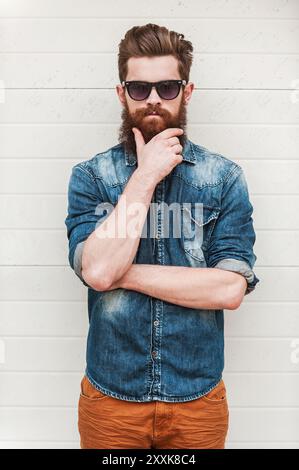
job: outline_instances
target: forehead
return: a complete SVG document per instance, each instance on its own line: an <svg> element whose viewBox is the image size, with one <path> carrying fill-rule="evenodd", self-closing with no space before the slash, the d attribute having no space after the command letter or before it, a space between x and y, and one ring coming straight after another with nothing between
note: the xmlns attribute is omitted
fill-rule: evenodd
<svg viewBox="0 0 299 470"><path fill-rule="evenodd" d="M128 72L126 80L135 80L156 82L157 81L169 79L179 79L181 78L178 71L178 61L175 57L171 55L166 56L148 57L130 57L128 60Z"/></svg>

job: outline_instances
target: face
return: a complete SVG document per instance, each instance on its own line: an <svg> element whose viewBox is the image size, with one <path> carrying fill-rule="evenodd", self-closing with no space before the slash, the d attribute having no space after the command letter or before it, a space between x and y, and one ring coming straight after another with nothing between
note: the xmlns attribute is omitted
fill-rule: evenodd
<svg viewBox="0 0 299 470"><path fill-rule="evenodd" d="M142 133L145 143L149 142L155 135L170 127L178 127L184 129L184 134L178 137L183 147L186 136L186 107L190 99L194 86L190 81L185 87L181 87L179 94L175 99L167 100L161 99L155 88L152 88L150 95L145 100L139 101L133 100L128 94L127 90L120 85L116 86L118 96L123 107L121 116L122 122L119 131L119 142L123 144L127 151L136 155L136 148L134 135L132 131L132 127L137 127ZM125 79L127 81L133 80L153 82L157 82L162 80L181 79L178 70L178 61L173 55L168 56L150 57L131 57L128 61L128 73ZM150 115L154 110L158 114Z"/></svg>

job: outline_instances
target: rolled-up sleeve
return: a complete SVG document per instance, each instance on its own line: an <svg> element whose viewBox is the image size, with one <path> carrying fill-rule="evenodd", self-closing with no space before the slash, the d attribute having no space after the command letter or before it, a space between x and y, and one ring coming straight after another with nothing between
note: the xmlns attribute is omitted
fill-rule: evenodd
<svg viewBox="0 0 299 470"><path fill-rule="evenodd" d="M244 173L240 166L237 164L223 185L221 201L221 209L209 241L208 256L208 267L223 269L239 273L244 276L247 282L246 295L253 291L256 285L260 280L253 271L253 267L257 258L253 250L254 245L256 238L252 220L253 207L249 199L249 195L248 188Z"/></svg>
<svg viewBox="0 0 299 470"><path fill-rule="evenodd" d="M94 230L99 222L99 214L98 207L103 201L96 182L93 176L83 163L73 166L68 188L68 213L65 222L67 229L67 235L69 243L69 252L68 257L70 266L86 287L90 287L85 281L82 276L82 267L81 262L83 249L85 241Z"/></svg>

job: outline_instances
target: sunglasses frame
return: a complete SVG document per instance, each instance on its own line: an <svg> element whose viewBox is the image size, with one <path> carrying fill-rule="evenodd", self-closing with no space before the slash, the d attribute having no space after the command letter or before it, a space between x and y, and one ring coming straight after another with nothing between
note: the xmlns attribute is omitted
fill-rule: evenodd
<svg viewBox="0 0 299 470"><path fill-rule="evenodd" d="M187 83L186 80L174 80L170 79L172 80L164 80L156 82L150 82L134 80L130 81L122 81L121 84L123 88L126 88L131 99L135 101L142 101L146 99L147 99L151 92L153 87L155 87L158 94L161 99L166 100L168 101L176 98L180 92L181 88L181 86L185 87ZM151 86L149 90L149 92L147 96L141 100L137 100L130 95L128 85L132 83L145 83ZM174 98L166 99L161 96L157 87L157 85L158 85L166 82L174 82L180 85L178 93Z"/></svg>

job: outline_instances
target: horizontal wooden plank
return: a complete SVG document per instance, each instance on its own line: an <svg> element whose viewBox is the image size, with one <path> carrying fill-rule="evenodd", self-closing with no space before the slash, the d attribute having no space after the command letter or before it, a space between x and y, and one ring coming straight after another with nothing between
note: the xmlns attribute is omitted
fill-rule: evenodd
<svg viewBox="0 0 299 470"><path fill-rule="evenodd" d="M86 19L82 18L70 19L1 19L0 24L0 42L2 46L2 52L111 52L117 53L120 40L124 37L127 30L136 25L136 18L114 18L108 19L94 18ZM294 19L284 20L266 20L258 18L254 21L246 19L197 19L192 16L188 19L180 18L172 18L150 17L151 22L161 24L173 30L184 33L186 39L191 41L195 51L200 52L284 53L298 53L299 45L297 40L299 21ZM144 18L140 18L140 24L144 24Z"/></svg>
<svg viewBox="0 0 299 470"><path fill-rule="evenodd" d="M25 371L80 371L84 371L86 338L1 338L5 348L5 359L4 363L0 363L0 371L8 371L12 370Z"/></svg>
<svg viewBox="0 0 299 470"><path fill-rule="evenodd" d="M251 201L254 209L252 217L253 217L255 229L271 229L282 230L287 229L292 230L297 229L297 222L295 213L297 204L297 196L289 196L285 195L275 196L259 196L251 196ZM292 206L287 207L288 203ZM287 217L289 221L285 221ZM292 198L292 203L290 202ZM299 220L299 213L298 218Z"/></svg>
<svg viewBox="0 0 299 470"><path fill-rule="evenodd" d="M18 160L2 159L0 162L0 191L2 194L9 193L13 194L22 193L47 193L51 194L64 193L66 194L68 189L68 182L70 177L72 166L81 160L38 160L34 159L30 160Z"/></svg>
<svg viewBox="0 0 299 470"><path fill-rule="evenodd" d="M68 243L66 229L64 230L36 231L26 230L1 230L1 237L6 247L5 251L1 249L0 258L0 264L7 265L63 265L68 266Z"/></svg>
<svg viewBox="0 0 299 470"><path fill-rule="evenodd" d="M252 194L282 193L287 194L293 193L295 194L299 192L298 176L299 172L299 160L293 162L288 160L286 161L281 160L277 161L258 159L254 161L247 160L234 160L243 168L248 184L249 189Z"/></svg>
<svg viewBox="0 0 299 470"><path fill-rule="evenodd" d="M32 196L28 195L20 196L15 196L0 196L0 211L2 214L2 226L0 220L0 228L49 228L53 229L62 228L66 229L64 222L67 215L67 200L66 196ZM52 209L55 212L51 213Z"/></svg>
<svg viewBox="0 0 299 470"><path fill-rule="evenodd" d="M240 372L271 371L298 372L298 337L286 339L264 338L226 338L225 346L226 368L227 372L235 371Z"/></svg>
<svg viewBox="0 0 299 470"><path fill-rule="evenodd" d="M1 158L8 158L61 159L65 158L83 160L88 159L100 152L107 150L118 143L118 126L111 124L98 125L89 123L88 125L78 124L0 124L0 152ZM196 125L191 122L188 126L188 136L194 143L202 145L213 151L224 154L233 159L286 159L298 159L299 137L299 126L277 125L235 124L208 124Z"/></svg>
<svg viewBox="0 0 299 470"><path fill-rule="evenodd" d="M35 266L41 266L45 265L56 266L68 266L68 243L66 229L60 230L21 230L23 229L7 230L3 229L1 232L1 239L5 250L1 250L0 257L0 265L7 265L14 266L18 265ZM264 266L299 266L299 254L297 248L299 245L299 231L287 231L256 230L256 241L254 247L254 251L257 257L255 267Z"/></svg>
<svg viewBox="0 0 299 470"><path fill-rule="evenodd" d="M256 254L257 258L255 266L295 266L299 265L299 255L298 251L299 241L299 231L280 231L256 230L256 241L254 247L254 251Z"/></svg>
<svg viewBox="0 0 299 470"><path fill-rule="evenodd" d="M78 441L79 435L77 421L77 408L68 409L22 408L16 409L0 409L0 420L1 424L0 433L0 439L12 440L61 441ZM290 442L298 437L298 429L297 425L299 418L299 409L230 409L230 426L228 434L228 440L242 442L248 442L252 441L256 442L263 441L268 442L275 441Z"/></svg>
<svg viewBox="0 0 299 470"><path fill-rule="evenodd" d="M36 406L53 407L58 406L73 407L77 406L80 393L80 383L84 374L84 369L81 372L68 374L64 373L35 373L29 372L19 373L8 373L0 372L1 386L0 407L13 406L20 406L25 407ZM23 392L20 394L20 389Z"/></svg>
<svg viewBox="0 0 299 470"><path fill-rule="evenodd" d="M70 267L35 267L33 266L29 268L25 267L5 267L0 268L0 278L3 283L0 293L0 300L78 300L83 301L87 296L87 289L73 271Z"/></svg>
<svg viewBox="0 0 299 470"><path fill-rule="evenodd" d="M227 439L234 441L275 441L290 441L298 439L298 431L299 409L280 409L270 408L252 409L249 408L245 409L230 409L230 424Z"/></svg>
<svg viewBox="0 0 299 470"><path fill-rule="evenodd" d="M0 372L1 385L0 407L59 407L77 407L80 391L80 383L85 371L73 373L52 372L46 373L18 372ZM273 407L277 408L290 407L299 407L299 396L296 392L299 385L299 374L276 374L270 373L265 375L254 373L232 374L226 372L223 376L226 387L229 406L233 408L238 407Z"/></svg>
<svg viewBox="0 0 299 470"><path fill-rule="evenodd" d="M68 301L64 302L58 301L1 301L0 306L0 330L2 336L56 336L61 337L86 336L88 332L88 307L86 301ZM299 331L298 302L248 302L246 296L238 311L225 311L225 335L231 337L291 337L295 331Z"/></svg>
<svg viewBox="0 0 299 470"><path fill-rule="evenodd" d="M0 228L11 229L67 229L64 222L67 215L67 199L66 195L0 195L0 211L2 215L0 222ZM252 195L250 199L254 209L253 214L253 218L255 230L299 230L299 196L293 195L290 196L286 195Z"/></svg>
<svg viewBox="0 0 299 470"><path fill-rule="evenodd" d="M227 391L227 396L230 407L263 407L267 408L272 407L276 408L285 407L298 407L299 403L299 396L296 392L299 386L299 374L249 374L234 374L224 373L224 379Z"/></svg>
<svg viewBox="0 0 299 470"><path fill-rule="evenodd" d="M70 371L75 372L84 370L85 360L86 338L68 338L6 337L1 339L5 349L5 361L0 364L0 371ZM256 372L260 371L279 372L298 372L298 364L292 359L295 355L294 338L237 338L227 337L225 349L226 363L226 372Z"/></svg>
<svg viewBox="0 0 299 470"><path fill-rule="evenodd" d="M226 448L229 449L299 449L299 441L291 441L287 442L275 441L273 442L265 441L253 442L255 441L250 442L242 441L244 442L232 441L228 441L227 439Z"/></svg>
<svg viewBox="0 0 299 470"><path fill-rule="evenodd" d="M67 409L43 409L36 408L6 409L4 408L0 410L0 439L11 441L12 440L33 440L40 441L47 440L58 441L70 440L79 442L79 434L77 424L77 408Z"/></svg>
<svg viewBox="0 0 299 470"><path fill-rule="evenodd" d="M118 69L114 54L97 53L85 54L67 54L61 53L37 54L1 54L0 75L7 88L115 88L118 78ZM295 88L295 84L290 77L297 77L299 73L299 59L297 55L274 54L217 54L199 53L195 52L189 80L194 83L196 88L205 89L223 88L230 89L244 89L248 88L263 89L290 89Z"/></svg>
<svg viewBox="0 0 299 470"><path fill-rule="evenodd" d="M42 440L38 441L22 440L13 441L9 440L0 440L0 449L80 449L79 441L46 441Z"/></svg>
<svg viewBox="0 0 299 470"><path fill-rule="evenodd" d="M299 331L298 303L294 302L251 302L247 302L246 297L237 311L224 310L225 328L225 335L229 337L285 337L291 337L295 331Z"/></svg>
<svg viewBox="0 0 299 470"><path fill-rule="evenodd" d="M1 335L6 336L27 336L82 336L87 335L88 329L88 307L86 302L74 302L70 301L66 302L45 302L41 301L25 302L22 301L18 302L11 301L0 303L0 327ZM290 331L286 332L288 336L292 330L290 326Z"/></svg>
<svg viewBox="0 0 299 470"><path fill-rule="evenodd" d="M285 125L283 126L278 125L274 126L260 125L258 126L242 124L238 125L196 125L190 124L190 137L194 142L204 146L214 151L228 155L233 159L261 159L266 158L271 159L298 159L299 136L298 127Z"/></svg>
<svg viewBox="0 0 299 470"><path fill-rule="evenodd" d="M61 160L41 159L37 161L36 159L18 160L2 159L0 162L0 194L28 194L39 193L60 194L67 193L68 187L68 183L71 172L72 166L80 162L82 160ZM298 178L299 170L299 161L283 160L249 160L231 159L243 168L248 184L249 189L251 194L299 194Z"/></svg>
<svg viewBox="0 0 299 470"><path fill-rule="evenodd" d="M83 90L37 89L7 89L5 95L5 101L0 118L0 123L94 123L105 124L120 123L119 118L121 111L121 106L115 90L91 90L87 89ZM293 91L253 90L195 90L188 106L188 120L194 124L206 123L283 124L299 124L299 107L292 103Z"/></svg>
<svg viewBox="0 0 299 470"><path fill-rule="evenodd" d="M104 12L102 2L95 0L90 0L83 5L81 0L52 0L43 4L38 0L26 0L26 7L22 0L11 0L7 2L0 3L0 17L21 17L26 18L34 17L53 18L60 17L60 18L77 17L81 18L88 17L96 18L113 17L118 16L122 18L133 17L141 19L145 22L147 18L150 20L153 15L158 13L162 17L181 18L190 17L194 18L199 17L214 17L225 18L229 17L242 18L258 18L262 17L271 18L290 18L299 17L298 8L298 3L294 0L267 0L262 2L257 0L226 0L224 5L222 0L218 0L199 2L195 0L190 0L186 3L178 3L174 5L172 0L164 0L163 3L156 0L149 3L143 0L141 0L137 3L133 0L127 0L125 3L121 0L116 0L112 3L106 3ZM157 10L157 4L160 6Z"/></svg>

